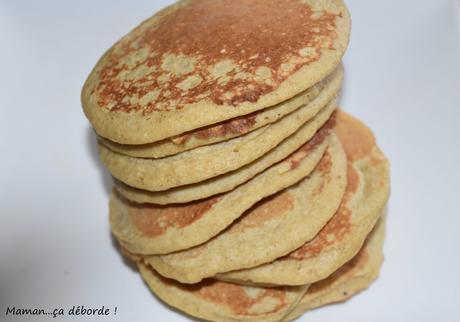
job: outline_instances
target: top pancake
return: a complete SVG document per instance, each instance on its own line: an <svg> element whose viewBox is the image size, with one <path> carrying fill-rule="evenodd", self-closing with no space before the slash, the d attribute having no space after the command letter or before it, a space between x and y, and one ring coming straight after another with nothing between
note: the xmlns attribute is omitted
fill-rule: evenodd
<svg viewBox="0 0 460 322"><path fill-rule="evenodd" d="M241 0L191 0L179 2L161 11L147 20L116 43L100 60L90 75L83 88L82 99L84 111L98 134L115 142L126 144L143 144L157 141L195 129L275 105L309 88L329 75L339 63L348 43L350 24L348 11L341 0L263 0L248 2Z"/></svg>
<svg viewBox="0 0 460 322"><path fill-rule="evenodd" d="M260 128L268 124L274 123L282 118L306 105L313 106L310 103L326 92L339 92L342 85L343 75L343 69L341 64L334 72L323 80L307 90L298 95L275 106L227 120L201 128L196 129L179 135L156 142L146 144L128 145L115 143L107 139L101 138L102 143L108 147L113 151L130 156L144 158L160 158L173 155L199 147L225 141L241 136Z"/></svg>

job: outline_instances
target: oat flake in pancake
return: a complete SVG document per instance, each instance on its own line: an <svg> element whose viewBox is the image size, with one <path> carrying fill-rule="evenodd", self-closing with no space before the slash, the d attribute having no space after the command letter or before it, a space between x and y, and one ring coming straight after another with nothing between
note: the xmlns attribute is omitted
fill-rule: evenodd
<svg viewBox="0 0 460 322"><path fill-rule="evenodd" d="M153 143L140 145L128 145L118 144L106 139L100 137L102 143L108 147L113 151L129 156L146 158L159 158L177 154L194 148L224 141L243 135L266 125L274 122L309 102L316 97L326 88L337 88L341 87L343 76L343 69L341 64L335 71L324 80L314 86L306 91L290 99L275 106L268 108L235 118L190 131L177 136Z"/></svg>
<svg viewBox="0 0 460 322"><path fill-rule="evenodd" d="M224 231L205 243L193 248L171 254L144 256L144 261L162 275L186 283L196 283L203 279L223 272L255 266L272 261L279 257L289 253L314 237L318 232L334 214L339 205L345 190L346 180L346 161L344 152L335 135L331 133L329 147L321 160L312 173L297 184L288 188L269 198L263 200L248 211Z"/></svg>
<svg viewBox="0 0 460 322"><path fill-rule="evenodd" d="M110 205L110 222L113 233L124 247L131 252L145 254L163 254L193 247L208 240L227 227L253 205L260 200L294 184L309 174L319 162L329 144L329 127L317 134L318 138L306 144L286 159L258 175L246 183L229 192L206 199L184 204L174 204L163 206L150 204L137 204L129 202L116 194L112 195Z"/></svg>
<svg viewBox="0 0 460 322"><path fill-rule="evenodd" d="M373 227L386 203L389 195L389 165L387 160L376 144L372 132L360 121L342 111L337 111L336 125L334 131L339 138L347 156L348 161L347 178L347 186L343 200L337 212L323 228L315 238L288 255L273 262L249 269L227 273L219 276L221 279L246 283L285 285L299 285L312 283L325 278L335 271L354 256L360 249L366 237Z"/></svg>
<svg viewBox="0 0 460 322"><path fill-rule="evenodd" d="M333 303L341 302L346 300L368 287L378 276L383 260L383 244L385 232L385 221L382 217L368 237L362 249L348 262L326 279L318 282L311 285L308 290L294 309L282 321L291 321L298 317L307 311L312 309Z"/></svg>
<svg viewBox="0 0 460 322"><path fill-rule="evenodd" d="M143 144L155 142L198 128L250 113L282 102L306 90L326 77L338 66L348 44L350 28L350 16L342 0L261 0L248 2L244 0L185 0L164 9L145 21L121 39L103 55L89 76L82 90L82 104L85 113L98 134L117 143L128 144Z"/></svg>
<svg viewBox="0 0 460 322"><path fill-rule="evenodd" d="M315 124L315 131L325 123L329 117L325 118L313 117L323 108L327 106L331 112L336 106L336 97L340 88L335 89L329 88L321 93L307 106L302 107L274 123L265 126L247 134L227 141L201 147L172 156L159 159L149 159L129 157L112 151L103 144L99 144L99 154L102 162L108 169L114 177L132 187L152 191L163 191L175 187L199 182L240 168L256 160L273 149L285 139L296 132L306 123ZM306 142L312 136L304 138Z"/></svg>

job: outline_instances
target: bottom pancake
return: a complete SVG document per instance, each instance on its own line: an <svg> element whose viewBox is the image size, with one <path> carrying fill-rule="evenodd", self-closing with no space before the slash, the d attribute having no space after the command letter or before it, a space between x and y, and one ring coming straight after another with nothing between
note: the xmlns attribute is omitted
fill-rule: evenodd
<svg viewBox="0 0 460 322"><path fill-rule="evenodd" d="M163 277L148 266L142 263L142 257L127 253L128 257L136 261L142 276L146 283L156 296L169 305L193 316L212 321L286 321L290 321L298 317L308 310L332 303L343 301L369 286L377 277L383 260L384 218L382 218L368 237L363 247L355 257L326 279L313 284L308 289L308 285L292 287L264 287L248 286L209 279L193 285L185 285Z"/></svg>
<svg viewBox="0 0 460 322"><path fill-rule="evenodd" d="M144 280L156 296L169 305L196 317L212 321L225 322L244 321L248 322L252 321L271 322L280 321L300 301L308 286L268 288L246 286L213 280L206 280L194 285L184 285L172 280L164 278L142 262L138 262L138 267Z"/></svg>

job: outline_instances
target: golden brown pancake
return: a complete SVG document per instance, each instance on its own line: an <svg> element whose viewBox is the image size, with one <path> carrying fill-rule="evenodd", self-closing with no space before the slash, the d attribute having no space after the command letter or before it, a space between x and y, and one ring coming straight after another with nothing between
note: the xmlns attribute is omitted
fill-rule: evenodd
<svg viewBox="0 0 460 322"><path fill-rule="evenodd" d="M82 92L82 102L85 113L98 134L117 143L128 144L144 144L159 141L198 128L250 113L282 102L306 90L326 77L338 66L348 44L350 25L349 13L341 0L261 0L248 2L243 0L184 0L164 9L145 21L125 36L104 54L88 77Z"/></svg>

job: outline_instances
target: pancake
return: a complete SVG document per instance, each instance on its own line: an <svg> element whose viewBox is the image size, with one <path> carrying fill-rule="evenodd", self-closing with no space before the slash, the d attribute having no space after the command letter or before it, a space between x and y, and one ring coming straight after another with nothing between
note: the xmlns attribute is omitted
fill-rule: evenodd
<svg viewBox="0 0 460 322"><path fill-rule="evenodd" d="M201 147L172 156L159 159L147 159L130 157L112 151L103 145L99 143L99 152L101 160L115 178L133 187L151 191L162 191L175 187L198 182L232 171L252 162L265 154L274 148L286 138L294 133L308 121L315 125L315 133L328 119L318 119L314 117L323 107L335 108L338 88L324 91L307 106L302 107L278 121L239 137L223 142ZM306 137L304 142L311 138Z"/></svg>
<svg viewBox="0 0 460 322"><path fill-rule="evenodd" d="M99 135L117 143L126 144L144 144L158 141L199 128L260 110L280 103L308 89L329 75L339 64L348 44L350 28L350 16L342 0L273 0L248 2L241 0L189 0L179 2L164 9L145 21L125 36L104 54L88 77L82 91L82 103L85 114Z"/></svg>
<svg viewBox="0 0 460 322"><path fill-rule="evenodd" d="M159 158L172 155L189 150L194 148L224 141L237 137L274 122L293 111L306 104L316 97L326 87L340 87L343 79L343 70L341 65L334 73L305 92L276 106L258 111L222 122L198 129L170 138L155 143L140 145L121 145L100 137L102 143L108 147L113 151L129 156L146 158Z"/></svg>
<svg viewBox="0 0 460 322"><path fill-rule="evenodd" d="M361 122L342 111L338 111L336 125L334 131L339 137L348 159L347 180L347 186L343 200L337 212L315 238L287 256L267 264L249 269L225 274L218 277L222 279L247 283L271 284L280 285L299 285L312 283L325 278L335 271L354 256L359 250L369 232L375 224L388 199L389 191L389 168L388 161L376 145L372 132Z"/></svg>
<svg viewBox="0 0 460 322"><path fill-rule="evenodd" d="M322 157L330 140L327 138L317 146L307 143L292 155L283 161L258 175L246 183L229 192L206 199L180 205L174 204L166 206L129 203L113 193L110 204L110 222L113 233L120 240L121 244L131 252L145 254L164 254L196 246L208 240L227 227L248 209L260 200L294 184L311 173Z"/></svg>
<svg viewBox="0 0 460 322"><path fill-rule="evenodd" d="M185 285L166 279L144 264L137 263L142 277L154 294L167 304L192 316L211 321L232 322L237 321L258 322L273 322L280 321L298 302L306 291L307 286L272 288L251 287L211 280L204 281L195 285Z"/></svg>
<svg viewBox="0 0 460 322"><path fill-rule="evenodd" d="M344 193L346 182L346 159L341 146L335 135L331 133L329 148L313 172L306 178L297 184L288 188L269 198L265 199L252 208L226 230L207 242L196 247L167 255L154 255L144 256L144 261L149 264L158 272L164 276L175 279L183 283L195 283L205 278L213 276L218 273L255 266L272 261L279 257L287 254L312 239L333 215L337 209Z"/></svg>
<svg viewBox="0 0 460 322"><path fill-rule="evenodd" d="M305 138L312 137L308 142L309 146L316 151L315 154L321 153L325 146L322 142L335 122L333 115L328 117L336 107L331 106L322 110L317 114L315 122L308 122L300 129L262 157L241 168L225 174L194 184L179 187L159 192L152 192L131 187L117 180L114 181L117 192L127 199L139 203L151 203L164 205L175 203L184 203L196 200L208 198L214 195L230 191L281 160L286 158L297 149L305 144ZM318 132L313 135L316 129L317 123L327 119L329 117L329 119L321 128ZM308 158L313 158L313 150Z"/></svg>
<svg viewBox="0 0 460 322"><path fill-rule="evenodd" d="M344 301L361 291L367 288L378 276L383 260L384 221L382 218L369 236L365 244L358 254L333 274L326 279L311 285L307 292L297 306L282 321L291 321L303 314L304 312L321 306Z"/></svg>

